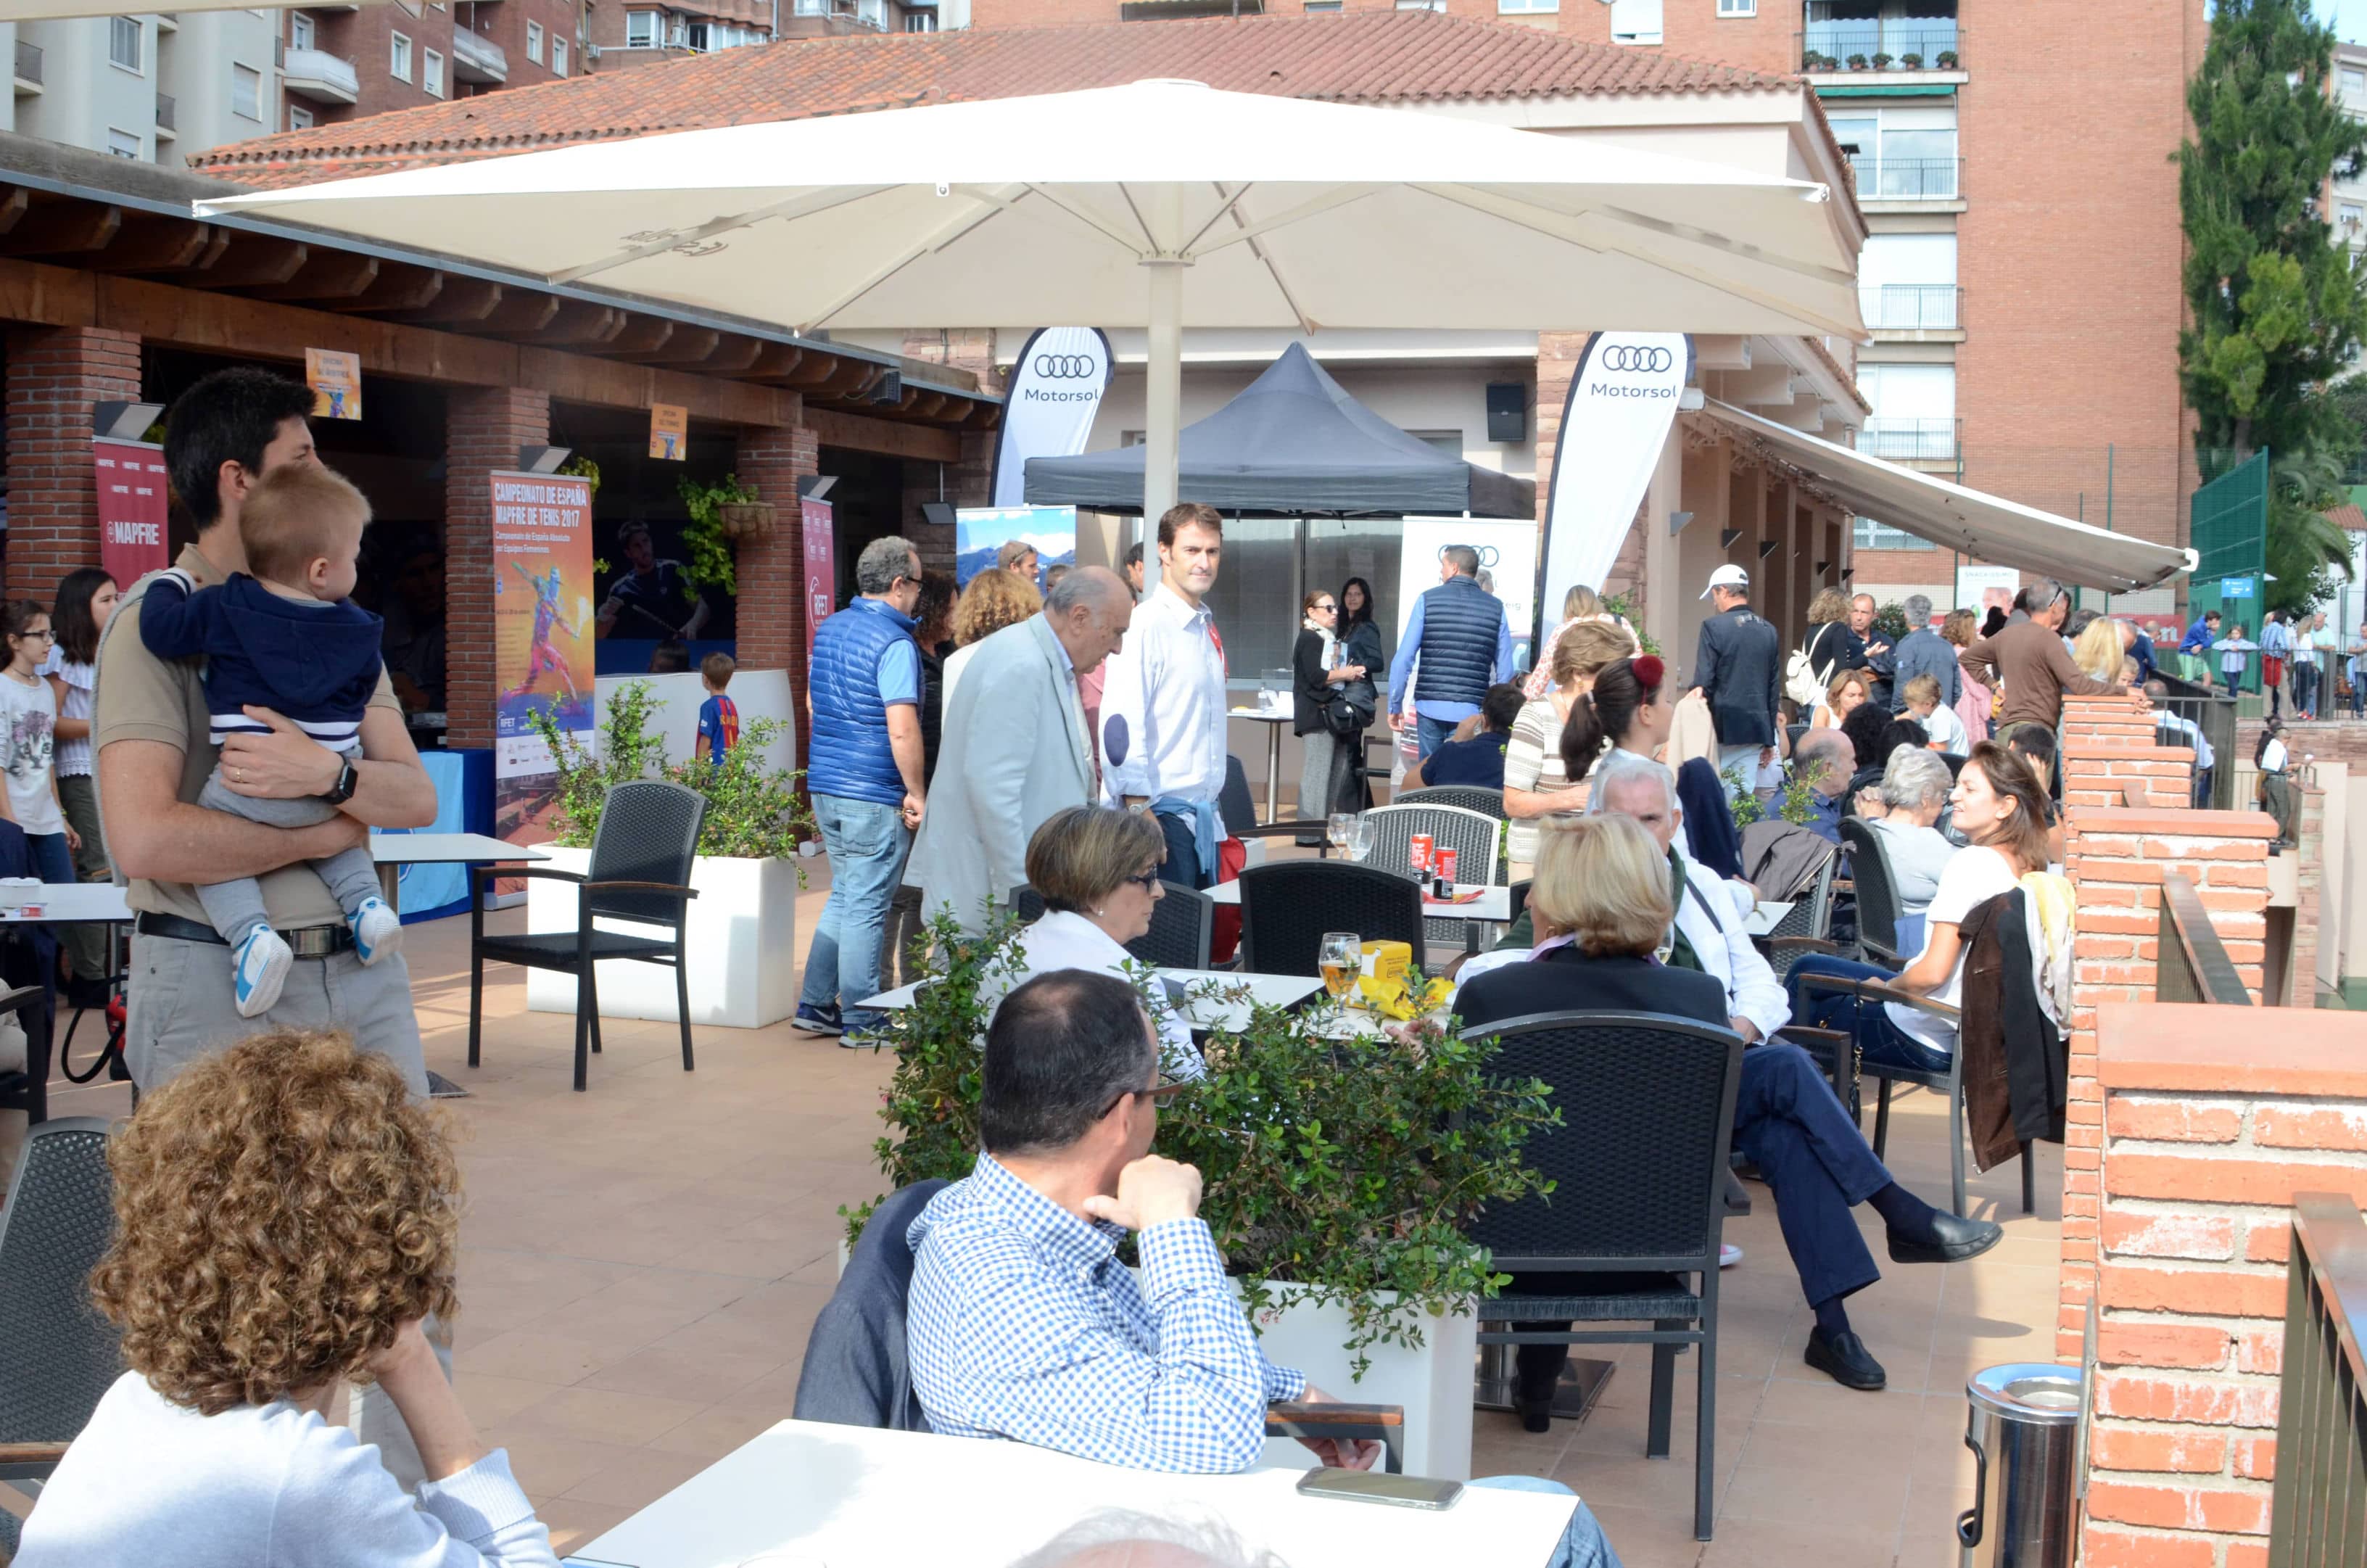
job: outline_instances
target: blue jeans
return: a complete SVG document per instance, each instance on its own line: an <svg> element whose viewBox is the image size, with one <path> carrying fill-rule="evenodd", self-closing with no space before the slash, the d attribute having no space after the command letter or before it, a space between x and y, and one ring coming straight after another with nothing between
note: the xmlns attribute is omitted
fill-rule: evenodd
<svg viewBox="0 0 2367 1568"><path fill-rule="evenodd" d="M1546 1568L1624 1568L1594 1517L1583 1503L1575 1503L1569 1526ZM1569 1486L1546 1478L1523 1475L1509 1475L1475 1479L1467 1484L1478 1488L1576 1496Z"/></svg>
<svg viewBox="0 0 2367 1568"><path fill-rule="evenodd" d="M25 835L35 872L44 883L71 884L78 881L65 835L62 833Z"/></svg>
<svg viewBox="0 0 2367 1568"><path fill-rule="evenodd" d="M1792 1017L1805 1025L1853 1033L1864 1062L1942 1073L1947 1072L1952 1057L1897 1028L1885 1006L1863 1002L1852 995L1822 992L1810 995L1801 982L1813 975L1885 981L1895 978L1891 971L1874 965L1820 955L1809 955L1795 960L1787 982L1792 999Z"/></svg>
<svg viewBox="0 0 2367 1568"><path fill-rule="evenodd" d="M881 1019L878 1011L855 1010L855 1004L878 994L878 965L883 929L912 839L897 806L818 793L812 796L814 814L832 869L832 885L808 953L799 1005L823 1010L841 1005L848 1029L875 1027Z"/></svg>
<svg viewBox="0 0 2367 1568"><path fill-rule="evenodd" d="M1438 747L1450 738L1460 721L1433 719L1427 716L1417 715L1419 759L1425 762Z"/></svg>

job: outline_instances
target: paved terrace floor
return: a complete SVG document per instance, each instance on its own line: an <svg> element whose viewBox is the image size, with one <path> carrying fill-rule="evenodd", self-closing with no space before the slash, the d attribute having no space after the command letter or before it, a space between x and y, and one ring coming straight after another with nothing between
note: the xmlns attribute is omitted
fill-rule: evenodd
<svg viewBox="0 0 2367 1568"><path fill-rule="evenodd" d="M456 1360L457 1387L488 1442L504 1446L563 1552L588 1540L791 1412L807 1332L835 1281L836 1210L883 1189L870 1152L889 1061L776 1028L697 1030L697 1071L681 1073L674 1025L610 1022L585 1095L570 1091L571 1017L526 1012L523 971L490 971L484 1066L467 1068L467 920L447 919L407 933L428 1064L471 1091L451 1105L460 1130L467 1187ZM1954 1568L1953 1518L1972 1502L1963 1384L1970 1372L2002 1361L2051 1359L2060 1189L2059 1150L2041 1151L2039 1215L2022 1219L2011 1164L1976 1179L1976 1212L2008 1221L2007 1241L1972 1264L1897 1268L1852 1302L1852 1318L1890 1375L1887 1392L1855 1394L1800 1361L1808 1323L1764 1187L1753 1187L1754 1212L1726 1229L1748 1256L1725 1275L1716 1423L1716 1540L1695 1543L1690 1528L1695 1358L1680 1360L1673 1459L1643 1458L1648 1354L1630 1349L1591 1421L1530 1437L1510 1415L1478 1415L1474 1472L1548 1474L1587 1497L1629 1568ZM1894 1108L1891 1165L1903 1181L1931 1199L1947 1192L1945 1122L1932 1096L1908 1091ZM127 1089L57 1084L54 1115L127 1115ZM822 899L817 890L800 900L800 953ZM1861 1210L1870 1244L1883 1258L1879 1221ZM523 927L522 910L492 918Z"/></svg>

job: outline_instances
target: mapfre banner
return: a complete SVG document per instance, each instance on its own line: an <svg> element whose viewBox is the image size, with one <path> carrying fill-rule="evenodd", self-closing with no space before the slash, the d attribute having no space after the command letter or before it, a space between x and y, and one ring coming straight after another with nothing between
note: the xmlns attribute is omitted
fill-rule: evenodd
<svg viewBox="0 0 2367 1568"><path fill-rule="evenodd" d="M1106 335L1096 328L1059 327L1036 330L1028 339L1013 370L994 460L990 504L997 508L1025 506L1025 468L1029 458L1074 456L1083 451L1112 372L1113 358Z"/></svg>
<svg viewBox="0 0 2367 1568"><path fill-rule="evenodd" d="M168 485L160 446L99 437L93 442L101 566L126 590L144 574L164 568L169 562L167 534Z"/></svg>
<svg viewBox="0 0 2367 1568"><path fill-rule="evenodd" d="M1601 590L1614 564L1658 463L1693 366L1693 347L1686 334L1608 332L1592 335L1573 377L1557 438L1550 482L1544 573L1537 602L1550 627L1569 587L1580 583Z"/></svg>

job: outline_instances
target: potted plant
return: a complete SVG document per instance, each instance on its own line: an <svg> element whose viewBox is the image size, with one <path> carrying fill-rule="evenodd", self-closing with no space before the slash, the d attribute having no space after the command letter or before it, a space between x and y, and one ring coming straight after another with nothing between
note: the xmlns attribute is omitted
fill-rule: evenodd
<svg viewBox="0 0 2367 1568"><path fill-rule="evenodd" d="M1202 1210L1268 1354L1338 1396L1406 1406L1410 1472L1455 1477L1468 1475L1475 1298L1494 1294L1507 1279L1460 1230L1481 1208L1551 1188L1522 1158L1530 1133L1559 1120L1544 1083L1493 1074L1494 1042L1467 1043L1433 1026L1410 1040L1365 1032L1333 1039L1315 1014L1256 1007L1242 1028L1206 1040L1207 1074L1162 1109L1157 1152L1198 1165L1205 1182ZM980 1051L990 1009L980 987L1014 964L1009 923L972 938L945 917L933 924L934 955L914 1006L893 1016L888 1031L898 1062L880 1113L890 1131L875 1147L891 1186L968 1174L977 1151ZM1152 1010L1166 1006L1147 971L1137 978ZM868 1204L846 1214L850 1241L871 1209ZM1291 1463L1287 1445L1268 1458Z"/></svg>
<svg viewBox="0 0 2367 1568"><path fill-rule="evenodd" d="M1893 62L1894 57L1886 52L1876 52L1870 58L1874 70L1886 70Z"/></svg>
<svg viewBox="0 0 2367 1568"><path fill-rule="evenodd" d="M1959 56L1954 50L1941 51L1936 57L1936 64L1938 69L1954 71L1958 68Z"/></svg>
<svg viewBox="0 0 2367 1568"><path fill-rule="evenodd" d="M1847 57L1848 67L1853 71L1864 70L1868 63L1866 55L1863 53L1853 53Z"/></svg>
<svg viewBox="0 0 2367 1568"><path fill-rule="evenodd" d="M1909 51L1900 54L1899 62L1904 70L1920 70L1923 64L1923 57L1918 52Z"/></svg>
<svg viewBox="0 0 2367 1568"><path fill-rule="evenodd" d="M611 695L595 745L584 745L538 710L530 720L551 751L557 774L549 866L583 873L609 789L635 778L663 778L697 790L708 802L690 881L700 895L687 905L692 1022L756 1028L791 1016L795 1006L795 903L805 878L796 844L813 824L796 793L797 774L770 766L765 754L783 733L781 720L750 718L719 765L695 759L669 766L663 739L650 724L655 702L650 682L632 680ZM675 978L663 966L618 961L602 966L598 979L603 1017L677 1020ZM576 923L577 893L564 881L529 880L527 907L529 930L572 930ZM530 971L527 1004L532 1010L572 1013L576 983L562 972Z"/></svg>
<svg viewBox="0 0 2367 1568"><path fill-rule="evenodd" d="M727 474L719 483L708 484L685 477L678 483L678 492L692 519L683 535L687 558L682 567L686 593L703 586L718 587L727 594L736 594L736 569L730 546L739 524L726 525L724 508L761 501L756 490L738 481L736 474ZM770 507L765 508L764 526L770 527Z"/></svg>

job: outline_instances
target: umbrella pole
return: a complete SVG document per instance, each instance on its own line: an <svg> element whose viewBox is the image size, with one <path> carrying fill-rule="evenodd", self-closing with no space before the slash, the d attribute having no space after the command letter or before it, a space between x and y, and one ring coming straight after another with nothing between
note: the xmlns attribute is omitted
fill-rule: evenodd
<svg viewBox="0 0 2367 1568"><path fill-rule="evenodd" d="M1144 262L1148 274L1148 359L1146 369L1146 440L1143 499L1145 590L1156 585L1160 574L1156 540L1159 518L1177 501L1181 374L1182 290L1184 262L1162 257Z"/></svg>

